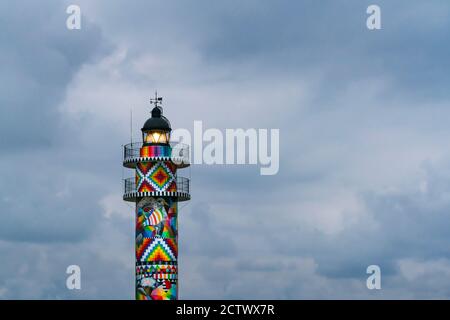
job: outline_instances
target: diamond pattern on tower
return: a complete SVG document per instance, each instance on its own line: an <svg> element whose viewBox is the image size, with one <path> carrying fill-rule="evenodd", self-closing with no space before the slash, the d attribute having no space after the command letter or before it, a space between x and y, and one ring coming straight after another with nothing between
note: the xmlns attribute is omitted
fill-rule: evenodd
<svg viewBox="0 0 450 320"><path fill-rule="evenodd" d="M169 162L160 161L155 163L145 162L139 163L136 167L136 184L138 192L155 192L172 191L176 191L176 180L175 176L176 172L176 167Z"/></svg>

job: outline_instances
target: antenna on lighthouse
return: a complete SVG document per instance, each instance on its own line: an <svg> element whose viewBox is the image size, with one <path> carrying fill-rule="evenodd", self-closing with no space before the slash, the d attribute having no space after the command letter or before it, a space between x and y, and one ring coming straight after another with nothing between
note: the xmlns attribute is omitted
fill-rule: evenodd
<svg viewBox="0 0 450 320"><path fill-rule="evenodd" d="M130 108L130 141L132 145L133 142L133 117L132 108Z"/></svg>

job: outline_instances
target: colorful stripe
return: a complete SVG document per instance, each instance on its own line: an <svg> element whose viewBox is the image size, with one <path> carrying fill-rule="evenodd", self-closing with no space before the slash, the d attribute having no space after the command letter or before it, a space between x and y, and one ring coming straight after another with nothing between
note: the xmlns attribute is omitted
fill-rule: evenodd
<svg viewBox="0 0 450 320"><path fill-rule="evenodd" d="M140 156L143 157L169 157L171 156L171 152L172 150L170 146L164 146L152 145L150 146L143 146L140 150Z"/></svg>

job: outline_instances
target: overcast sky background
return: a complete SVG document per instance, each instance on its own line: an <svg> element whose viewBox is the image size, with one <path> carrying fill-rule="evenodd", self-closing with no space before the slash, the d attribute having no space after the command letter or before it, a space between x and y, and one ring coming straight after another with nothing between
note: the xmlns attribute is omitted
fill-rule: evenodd
<svg viewBox="0 0 450 320"><path fill-rule="evenodd" d="M122 178L133 174L122 168L122 144L130 142L129 108L133 108L135 140L150 110L148 100L156 89L164 98L164 111L174 128L193 129L193 120L202 120L205 128L280 128L280 172L273 176L260 176L258 166L218 166L192 165L192 201L180 205L179 226L180 299L251 298L291 299L330 298L450 298L450 58L450 5L449 1L203 1L5 1L0 3L0 298L39 299L134 299L134 208L122 200ZM382 31L369 31L366 27L366 7L377 3L382 9ZM82 271L82 290L68 291L65 286L67 265L79 264ZM82 30L66 29L66 6L77 3L82 9ZM382 269L382 290L366 289L366 268L375 263Z"/></svg>

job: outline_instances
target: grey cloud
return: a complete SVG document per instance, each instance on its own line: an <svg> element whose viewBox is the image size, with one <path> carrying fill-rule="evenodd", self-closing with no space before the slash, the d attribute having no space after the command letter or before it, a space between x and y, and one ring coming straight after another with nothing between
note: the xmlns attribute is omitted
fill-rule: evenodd
<svg viewBox="0 0 450 320"><path fill-rule="evenodd" d="M219 257L228 257L233 256L236 250L234 240L227 231L228 230L218 231L221 229L220 222L210 217L211 209L207 203L203 202L197 202L190 208L189 212L182 210L180 220L181 231L187 241L181 242L180 249L183 256L196 255L206 256L212 259ZM184 206L180 203L181 210Z"/></svg>
<svg viewBox="0 0 450 320"><path fill-rule="evenodd" d="M0 28L4 30L2 43L1 57L3 64L1 78L2 86L0 93L0 101L1 109L0 122L1 147L16 150L36 145L43 147L52 145L64 131L60 126L61 118L57 107L64 97L67 86L75 74L83 64L90 62L110 51L110 46L102 35L100 29L86 19L81 30L71 31L66 28L65 22L68 16L65 12L66 7L62 3L42 2L36 3L30 3L2 2L2 19L0 23Z"/></svg>
<svg viewBox="0 0 450 320"><path fill-rule="evenodd" d="M127 219L112 217L96 225L96 232L86 241L79 242L75 244L61 242L28 244L15 242L0 241L0 256L9 257L13 259L4 259L0 271L0 292L4 292L0 298L31 299L121 299L133 297L134 292L133 279L134 275L133 252L131 235L133 226L131 221ZM67 267L74 264L81 267L81 290L68 290L66 286L66 280L68 276L66 272ZM121 290L111 290L111 286L115 287ZM16 255L19 250L21 255Z"/></svg>
<svg viewBox="0 0 450 320"><path fill-rule="evenodd" d="M101 33L99 28L85 19L81 30L69 31L64 24L67 17L64 4L47 2L23 4L2 2L2 16L0 28L7 31L2 46L1 57L5 61L2 76L0 129L2 153L1 161L2 167L1 171L2 181L0 187L2 199L0 238L10 240L25 242L34 242L79 241L87 237L96 225L99 215L98 199L90 198L93 194L100 198L99 183L90 172L71 166L81 150L76 148L79 137L80 124L71 123L62 117L59 107L71 80L84 64L92 63L109 52L111 46ZM78 125L77 134L69 135L71 127ZM68 151L75 152L71 156Z"/></svg>

